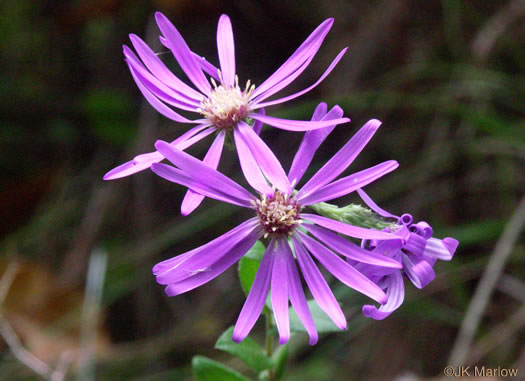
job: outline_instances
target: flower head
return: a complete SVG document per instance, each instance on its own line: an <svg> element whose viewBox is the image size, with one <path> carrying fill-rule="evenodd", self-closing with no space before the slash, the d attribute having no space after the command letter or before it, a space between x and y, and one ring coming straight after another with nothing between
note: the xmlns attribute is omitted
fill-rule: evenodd
<svg viewBox="0 0 525 381"><path fill-rule="evenodd" d="M392 269L401 269L401 262L363 249L337 234L368 240L398 240L398 236L393 233L367 229L340 222L303 211L311 204L343 196L379 178L397 167L396 161L388 161L334 181L351 163L375 133L381 122L372 119L362 128L308 182L295 191L295 184L299 183L315 151L330 131L322 130L307 132L295 157L289 173L285 175L279 162L267 147L260 153L265 159L260 161L271 176L263 176L264 168L249 161L241 160L241 165L247 180L258 193L253 194L214 169L167 143L160 141L155 144L158 151L177 167L161 164L152 164L152 170L161 177L190 188L199 194L251 209L252 217L227 233L205 245L156 265L153 270L158 282L167 285L166 293L171 296L186 292L213 279L238 260L253 246L257 239L267 237L269 242L253 284L234 329L233 340L240 341L246 337L260 315L270 289L272 305L281 343L287 342L290 335L288 307L289 300L309 334L311 345L317 341L317 334L301 283L299 268L315 300L340 329L345 329L346 322L340 307L312 257L316 259L341 282L380 303L387 302L386 294L374 283L341 258L346 257L361 263ZM325 104L320 104L312 119L325 120L339 117L343 112L338 106L327 113ZM241 128L238 137L241 152L250 141L246 136L255 135L251 128Z"/></svg>
<svg viewBox="0 0 525 381"><path fill-rule="evenodd" d="M435 278L434 265L438 259L447 261L451 260L457 248L459 243L456 239L448 237L441 239L433 237L433 228L427 223L422 221L414 223L411 214L404 214L400 217L393 215L382 209L362 190L357 190L361 197L372 210L384 217L394 218L398 220L391 231L402 239L398 240L374 240L363 243L366 249L378 254L385 255L402 263L402 269L382 269L364 264L357 264L356 267L382 288L386 293L389 301L378 308L372 305L364 305L362 311L365 316L378 320L386 318L402 304L404 299L404 289L403 274L418 288L423 288Z"/></svg>
<svg viewBox="0 0 525 381"><path fill-rule="evenodd" d="M146 99L162 115L177 122L197 125L170 143L176 149L183 150L213 133L217 133L214 142L203 161L212 168L217 168L222 152L225 134L239 134L239 129L249 129L259 133L263 123L281 129L295 131L306 131L346 122L350 119L340 117L329 122L320 120L306 121L286 120L265 115L264 108L273 105L285 102L300 96L314 88L330 73L347 50L343 48L317 82L302 91L274 100L267 100L288 86L304 71L316 54L333 23L333 19L329 19L320 24L286 62L265 81L256 87L248 80L245 87L240 86L236 71L234 41L231 22L227 15L222 15L219 20L217 34L217 42L220 70L198 55L192 52L174 25L162 13L156 13L156 21L162 33L161 41L171 52L194 87L188 85L173 74L145 42L135 35L129 36L136 53L128 47L124 45L124 55L135 82ZM132 160L113 169L104 176L105 180L116 179L133 174L148 168L153 164L163 160L163 155L156 151L137 156ZM202 196L189 191L183 202L182 209L183 214L188 214L197 207L202 200ZM197 119L191 120L181 115L176 110L182 110L192 112L198 115ZM253 152L247 152L257 162L261 159ZM249 143L247 149L252 151ZM248 123L254 122L253 126Z"/></svg>

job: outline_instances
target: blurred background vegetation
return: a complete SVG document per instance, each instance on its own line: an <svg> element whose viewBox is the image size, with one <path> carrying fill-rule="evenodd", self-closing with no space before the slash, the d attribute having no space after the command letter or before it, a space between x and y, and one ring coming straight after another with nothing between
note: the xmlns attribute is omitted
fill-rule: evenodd
<svg viewBox="0 0 525 381"><path fill-rule="evenodd" d="M380 322L364 319L358 311L365 300L332 280L333 288L342 301L350 325L346 332L322 336L318 345L309 348L305 334L293 337L286 380L428 379L439 377L447 364L517 367L525 375L525 263L523 235L525 174L524 81L525 2L518 0L492 1L477 0L271 1L109 0L5 0L0 3L0 107L1 113L0 154L0 303L0 374L3 381L41 379L16 358L34 355L42 373L86 380L190 380L192 356L201 353L247 373L243 364L212 348L220 333L235 322L244 300L234 268L204 287L169 300L150 272L153 264L209 241L246 218L240 209L208 199L191 217L181 218L179 208L185 190L146 171L132 177L106 183L101 180L106 171L140 153L149 152L156 138L173 139L186 128L156 114L143 100L123 60L121 44L129 44L128 33L141 35L175 71L174 59L159 42L152 14L159 9L173 21L193 50L217 64L215 35L218 17L225 12L232 18L240 80L261 84L326 17L337 19L317 57L288 93L313 83L339 50L349 45L349 52L331 75L314 92L270 111L281 117L308 119L319 100L341 105L353 123L337 128L318 153L311 170L323 164L367 119L379 118L384 125L351 169L361 169L386 159L398 159L401 168L366 189L384 207L396 214L409 213L432 224L437 237L453 236L462 242L452 262L436 264L437 279L421 292L408 284L405 304L389 318ZM287 169L302 135L265 128L263 135ZM226 152L220 170L241 182L234 152ZM207 142L189 151L202 157ZM260 341L263 327L258 325L251 336Z"/></svg>

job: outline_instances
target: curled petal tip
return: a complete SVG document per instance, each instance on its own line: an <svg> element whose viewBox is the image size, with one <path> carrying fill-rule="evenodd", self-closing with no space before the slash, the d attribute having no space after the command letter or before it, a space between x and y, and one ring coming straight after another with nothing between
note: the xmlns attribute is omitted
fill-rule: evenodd
<svg viewBox="0 0 525 381"><path fill-rule="evenodd" d="M284 337L279 337L279 343L280 345L284 345L284 344L288 343L288 342L290 338L289 336L282 336Z"/></svg>

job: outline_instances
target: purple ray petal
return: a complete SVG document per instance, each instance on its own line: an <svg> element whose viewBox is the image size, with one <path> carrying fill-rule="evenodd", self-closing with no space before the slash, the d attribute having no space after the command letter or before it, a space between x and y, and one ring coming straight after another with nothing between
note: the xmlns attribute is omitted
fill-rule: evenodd
<svg viewBox="0 0 525 381"><path fill-rule="evenodd" d="M244 122L239 122L236 127L236 131L241 139L242 138L252 153L254 158L261 169L272 185L283 192L290 194L291 192L291 185L280 163L273 153L260 137Z"/></svg>
<svg viewBox="0 0 525 381"><path fill-rule="evenodd" d="M224 14L220 17L218 24L217 37L217 45L222 77L225 84L229 87L235 86L235 53L233 33L230 18Z"/></svg>
<svg viewBox="0 0 525 381"><path fill-rule="evenodd" d="M164 102L184 110L196 112L200 105L200 101L193 99L178 91L170 87L165 83L160 80L148 71L132 51L128 47L124 45L123 50L126 61L135 78L139 80L143 86L147 88L150 92ZM204 98L201 94L199 98L203 99Z"/></svg>
<svg viewBox="0 0 525 381"><path fill-rule="evenodd" d="M289 341L290 335L289 317L288 298L288 284L286 255L287 253L282 251L281 247L279 246L275 249L271 280L271 301L277 328L279 333L279 343L282 345Z"/></svg>
<svg viewBox="0 0 525 381"><path fill-rule="evenodd" d="M204 251L212 249L214 250L219 249L224 242L230 240L234 236L240 233L242 236L243 232L249 231L257 225L257 218L254 217L246 221L217 238L199 247L182 254L160 262L154 266L152 270L154 275L160 275L168 271L176 269L181 263L194 255Z"/></svg>
<svg viewBox="0 0 525 381"><path fill-rule="evenodd" d="M301 215L303 219L309 221L333 231L356 238L365 239L399 239L399 237L391 233L369 229L359 227L348 224L317 215L302 213Z"/></svg>
<svg viewBox="0 0 525 381"><path fill-rule="evenodd" d="M435 238L430 238L427 242L426 246L424 250L424 255L447 261L451 260L459 244L457 240L453 238L447 237L442 240Z"/></svg>
<svg viewBox="0 0 525 381"><path fill-rule="evenodd" d="M278 241L278 245L283 253L285 253L285 259L287 262L289 299L299 318L303 324L309 336L309 345L315 345L318 340L318 334L306 300L301 281L293 255L286 238L283 238Z"/></svg>
<svg viewBox="0 0 525 381"><path fill-rule="evenodd" d="M150 166L152 171L159 176L169 181L179 184L207 197L228 203L249 208L253 207L252 206L251 202L244 197L238 197L237 195L233 195L228 191L233 189L231 188L226 188L226 189L219 184L214 184L212 180L207 184L202 180L191 177L184 171L168 165L157 163L155 163Z"/></svg>
<svg viewBox="0 0 525 381"><path fill-rule="evenodd" d="M370 120L313 176L302 188L298 193L297 197L303 197L329 183L342 173L353 161L358 155L375 133L381 124L381 122L377 120Z"/></svg>
<svg viewBox="0 0 525 381"><path fill-rule="evenodd" d="M310 91L320 84L331 72L333 70L347 50L347 47L339 53L322 75L316 82L307 88L303 90L288 96L279 99L266 102L260 103L259 98L254 108L271 106L272 105L283 103L296 98Z"/></svg>
<svg viewBox="0 0 525 381"><path fill-rule="evenodd" d="M368 206L375 212L381 216L389 218L398 218L397 216L393 215L381 208L369 197L367 193L366 193L361 189L357 189L357 192L361 198L366 204Z"/></svg>
<svg viewBox="0 0 525 381"><path fill-rule="evenodd" d="M366 263L377 266L396 268L402 268L402 264L398 261L392 258L387 257L382 254L378 254L364 249L338 235L319 226L308 224L304 224L303 227L309 232L326 245L340 254L359 262Z"/></svg>
<svg viewBox="0 0 525 381"><path fill-rule="evenodd" d="M141 171L150 167L154 163L161 162L164 158L157 150L153 152L139 155L132 160L120 165L106 173L103 178L105 180L112 180L124 177ZM183 149L187 148L186 143L191 143L190 145L202 139L211 133L216 129L209 129L203 132L202 130L210 126L208 124L202 124L191 129L169 144L176 146L178 149Z"/></svg>
<svg viewBox="0 0 525 381"><path fill-rule="evenodd" d="M254 131L257 135L260 135L261 129L262 131L263 124L261 121L257 120L256 119L252 127ZM265 110L266 109L262 108L258 110L259 114L264 115L265 115Z"/></svg>
<svg viewBox="0 0 525 381"><path fill-rule="evenodd" d="M185 172L188 176L201 183L220 190L248 203L253 199L253 196L246 190L232 180L215 170L202 163L201 161L177 149L162 141L158 141L154 144L158 151L174 164Z"/></svg>
<svg viewBox="0 0 525 381"><path fill-rule="evenodd" d="M346 330L346 319L338 303L324 278L298 237L295 234L292 238L293 245L302 274L314 298L322 310L329 316L336 326L342 330Z"/></svg>
<svg viewBox="0 0 525 381"><path fill-rule="evenodd" d="M238 261L255 243L259 237L256 228L248 237L241 241L235 246L225 255L211 266L211 270L207 271L199 272L191 277L176 283L168 285L165 290L166 294L169 296L175 296L187 292L204 284L221 274L232 265Z"/></svg>
<svg viewBox="0 0 525 381"><path fill-rule="evenodd" d="M139 89L143 95L153 108L166 117L175 121L183 123L202 123L202 119L193 121L186 118L177 113L167 106L162 102L148 89L142 83L135 73L134 68L128 63L129 68L132 75Z"/></svg>
<svg viewBox="0 0 525 381"><path fill-rule="evenodd" d="M340 179L311 192L305 196L297 197L297 200L304 206L334 199L349 194L355 190L367 185L388 173L396 169L399 165L396 161L392 160L385 162Z"/></svg>
<svg viewBox="0 0 525 381"><path fill-rule="evenodd" d="M290 84L308 67L312 60L314 56L310 56L307 60L303 62L299 68L295 71L284 77L269 90L255 98L251 97L250 102L253 109L257 109L264 106L264 104L268 104L270 102L262 102L269 97L285 88Z"/></svg>
<svg viewBox="0 0 525 381"><path fill-rule="evenodd" d="M296 232L305 246L320 262L327 270L343 283L361 293L368 296L373 299L382 304L386 303L387 299L385 294L378 286L323 245L301 232Z"/></svg>
<svg viewBox="0 0 525 381"><path fill-rule="evenodd" d="M397 271L387 277L386 294L388 299L387 303L378 308L372 305L363 305L362 312L364 316L372 318L376 320L382 320L387 317L403 303L404 299L404 285L403 278L400 271Z"/></svg>
<svg viewBox="0 0 525 381"><path fill-rule="evenodd" d="M203 97L202 94L198 92L183 82L171 72L159 58L144 41L134 34L130 34L130 39L135 49L143 62L150 71L154 75L168 86L190 98L200 103Z"/></svg>
<svg viewBox="0 0 525 381"><path fill-rule="evenodd" d="M202 246L166 261L161 262L154 267L154 273L158 283L166 285L179 282L183 280L205 271L210 271L215 263L227 254L237 245L246 239L250 239L255 232L257 233L259 228L256 219L252 218L226 233Z"/></svg>
<svg viewBox="0 0 525 381"><path fill-rule="evenodd" d="M286 61L265 81L258 87L257 87L252 95L252 99L264 94L291 74L298 70L306 60L313 58L319 49L325 37L333 24L334 19L327 19L314 30L310 35Z"/></svg>
<svg viewBox="0 0 525 381"><path fill-rule="evenodd" d="M238 156L242 171L248 183L256 190L262 194L272 195L274 191L268 183L256 161L251 151L241 136L238 128L234 128L234 138Z"/></svg>
<svg viewBox="0 0 525 381"><path fill-rule="evenodd" d="M412 259L407 255L403 255L402 259L404 267L404 271L407 276L416 287L420 289L424 288L427 285L435 278L435 273L431 264L424 260L426 259L413 257Z"/></svg>
<svg viewBox="0 0 525 381"><path fill-rule="evenodd" d="M313 157L318 148L325 139L332 131L335 127L335 125L324 128L306 132L302 140L299 148L294 158L289 172L288 177L292 183L295 179L295 184L299 183L312 160ZM329 113L326 112L327 108L326 103L320 103L317 107L313 114L312 121L328 120L341 118L343 114L343 110L338 106L334 106Z"/></svg>
<svg viewBox="0 0 525 381"><path fill-rule="evenodd" d="M207 165L213 169L217 169L221 156L224 144L225 133L221 131L217 136L214 141L212 145L203 159L203 163ZM182 202L181 207L181 214L185 216L188 215L196 209L200 204L204 198L204 196L193 191L189 189L186 194Z"/></svg>
<svg viewBox="0 0 525 381"><path fill-rule="evenodd" d="M272 240L269 244L263 256L258 269L252 286L235 325L232 337L233 341L238 343L245 339L255 324L263 309L269 290L273 264L275 242Z"/></svg>
<svg viewBox="0 0 525 381"><path fill-rule="evenodd" d="M161 13L157 12L155 16L158 25L166 40L168 47L171 50L180 66L193 84L204 94L208 95L211 91L211 86L204 75L199 65L196 61L191 51L181 35L172 23Z"/></svg>
<svg viewBox="0 0 525 381"><path fill-rule="evenodd" d="M250 113L248 116L254 119L277 128L292 131L306 131L318 129L349 122L351 120L348 118L340 118L331 120L321 121L303 121L283 119L255 113Z"/></svg>
<svg viewBox="0 0 525 381"><path fill-rule="evenodd" d="M216 80L219 80L218 72L218 68L216 67L208 61L203 57L192 51L192 55L194 59L198 64L203 71L212 77ZM170 49L167 40L162 35L158 37L160 41L166 48Z"/></svg>
<svg viewBox="0 0 525 381"><path fill-rule="evenodd" d="M216 80L219 81L218 68L216 67L204 58L193 52L192 53L192 54L194 58L197 62L203 71L209 75Z"/></svg>

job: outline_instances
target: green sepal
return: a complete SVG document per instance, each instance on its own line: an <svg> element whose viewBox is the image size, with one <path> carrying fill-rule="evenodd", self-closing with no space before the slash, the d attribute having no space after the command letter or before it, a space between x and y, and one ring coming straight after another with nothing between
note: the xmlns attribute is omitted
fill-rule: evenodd
<svg viewBox="0 0 525 381"><path fill-rule="evenodd" d="M203 356L199 355L193 357L192 362L192 370L194 381L215 381L219 380L224 381L250 381L249 379L236 371L220 363Z"/></svg>
<svg viewBox="0 0 525 381"><path fill-rule="evenodd" d="M219 337L215 345L215 349L219 349L239 358L251 368L257 372L260 372L266 369L272 368L274 364L271 358L267 357L262 348L252 339L248 337L244 339L241 343L236 343L232 341L233 327L230 327Z"/></svg>

